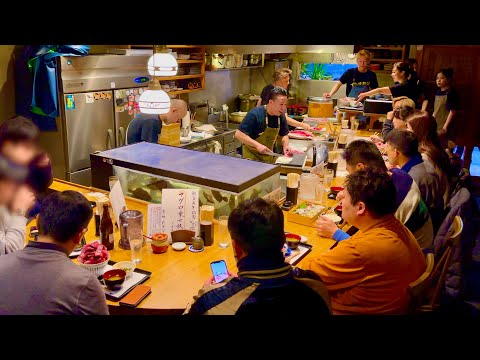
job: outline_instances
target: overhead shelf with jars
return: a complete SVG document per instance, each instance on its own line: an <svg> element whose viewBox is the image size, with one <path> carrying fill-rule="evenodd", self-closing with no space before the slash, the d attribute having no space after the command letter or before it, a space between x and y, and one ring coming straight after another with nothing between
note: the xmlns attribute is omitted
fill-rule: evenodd
<svg viewBox="0 0 480 360"><path fill-rule="evenodd" d="M171 50L172 55L177 59L178 69L176 76L166 76L158 78L162 87L162 90L166 91L171 97L176 95L188 93L205 89L205 47L200 45L166 45L167 48ZM152 48L152 45L125 45L132 49L148 49Z"/></svg>
<svg viewBox="0 0 480 360"><path fill-rule="evenodd" d="M371 54L370 65L370 69L375 72L382 73L390 73L392 69L394 63L404 61L408 58L408 45L354 45L354 51L357 52L363 49L368 50Z"/></svg>
<svg viewBox="0 0 480 360"><path fill-rule="evenodd" d="M238 70L252 68L259 68L264 66L265 56L264 54L206 54L206 62L205 66L207 71L217 71L234 70Z"/></svg>

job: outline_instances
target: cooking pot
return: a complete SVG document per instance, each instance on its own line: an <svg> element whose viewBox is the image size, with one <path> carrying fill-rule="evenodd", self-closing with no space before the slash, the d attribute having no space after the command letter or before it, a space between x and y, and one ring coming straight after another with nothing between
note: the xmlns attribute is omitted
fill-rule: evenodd
<svg viewBox="0 0 480 360"><path fill-rule="evenodd" d="M226 54L224 58L224 67L228 69L236 67L235 66L235 59L233 54Z"/></svg>
<svg viewBox="0 0 480 360"><path fill-rule="evenodd" d="M247 112L243 112L239 111L241 112L232 112L230 115L230 120L233 122L237 123L241 123L243 119L247 114Z"/></svg>
<svg viewBox="0 0 480 360"><path fill-rule="evenodd" d="M241 94L238 96L240 103L239 107L241 112L247 112L256 107L258 99L260 98L260 96L253 94Z"/></svg>
<svg viewBox="0 0 480 360"><path fill-rule="evenodd" d="M223 54L212 54L211 65L213 69L218 69L226 67L224 65L225 58Z"/></svg>
<svg viewBox="0 0 480 360"><path fill-rule="evenodd" d="M308 111L308 116L315 118L326 118L333 117L333 100L329 98L317 97L307 97Z"/></svg>

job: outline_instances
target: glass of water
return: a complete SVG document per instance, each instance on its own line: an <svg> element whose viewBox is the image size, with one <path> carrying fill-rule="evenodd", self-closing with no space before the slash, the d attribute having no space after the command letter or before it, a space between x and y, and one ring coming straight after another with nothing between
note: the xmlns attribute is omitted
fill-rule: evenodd
<svg viewBox="0 0 480 360"><path fill-rule="evenodd" d="M352 123L351 125L351 129L354 131L357 131L359 126L359 120L355 119Z"/></svg>
<svg viewBox="0 0 480 360"><path fill-rule="evenodd" d="M143 239L137 239L139 238L135 239L132 239L128 242L130 242L131 256L132 262L136 263L137 264L141 262L142 258L142 251Z"/></svg>
<svg viewBox="0 0 480 360"><path fill-rule="evenodd" d="M118 177L114 175L115 176L110 176L109 179L109 187L111 191L113 187L117 181L119 181Z"/></svg>
<svg viewBox="0 0 480 360"><path fill-rule="evenodd" d="M218 243L221 248L227 248L229 245L230 235L228 229L228 216L220 216L218 222L218 230L217 234L218 236Z"/></svg>
<svg viewBox="0 0 480 360"><path fill-rule="evenodd" d="M325 191L330 191L330 188L333 180L334 174L334 173L333 169L330 169L324 168L324 173L323 171L324 177L324 185Z"/></svg>

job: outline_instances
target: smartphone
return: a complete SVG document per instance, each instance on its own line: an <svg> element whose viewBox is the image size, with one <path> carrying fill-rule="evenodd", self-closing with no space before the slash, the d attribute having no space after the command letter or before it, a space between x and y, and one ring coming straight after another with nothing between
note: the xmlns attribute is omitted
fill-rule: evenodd
<svg viewBox="0 0 480 360"><path fill-rule="evenodd" d="M215 280L215 283L219 283L229 277L228 272L226 264L224 260L221 260L217 261L211 262L210 266Z"/></svg>

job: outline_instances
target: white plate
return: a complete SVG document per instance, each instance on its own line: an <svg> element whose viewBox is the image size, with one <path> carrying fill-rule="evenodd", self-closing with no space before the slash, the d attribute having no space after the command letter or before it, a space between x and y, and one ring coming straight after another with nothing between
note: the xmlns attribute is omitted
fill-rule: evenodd
<svg viewBox="0 0 480 360"><path fill-rule="evenodd" d="M176 242L172 244L172 248L177 251L181 251L185 249L186 248L186 244L183 242Z"/></svg>

